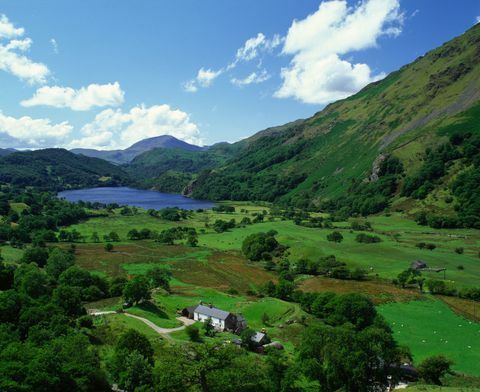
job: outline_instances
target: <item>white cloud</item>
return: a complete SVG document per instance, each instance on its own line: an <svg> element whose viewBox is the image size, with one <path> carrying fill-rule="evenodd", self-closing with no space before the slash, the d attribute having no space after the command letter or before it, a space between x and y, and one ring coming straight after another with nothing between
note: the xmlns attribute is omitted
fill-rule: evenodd
<svg viewBox="0 0 480 392"><path fill-rule="evenodd" d="M209 69L205 69L202 67L198 72L196 79L199 85L203 87L209 87L218 76L222 74L223 70L214 71L214 70Z"/></svg>
<svg viewBox="0 0 480 392"><path fill-rule="evenodd" d="M263 72L258 73L254 72L251 73L246 77L242 79L233 78L231 79L231 83L235 85L240 87L252 84L256 84L261 83L267 80L272 76L270 75L269 75L265 69L261 71Z"/></svg>
<svg viewBox="0 0 480 392"><path fill-rule="evenodd" d="M269 39L262 33L258 33L256 37L253 37L247 40L243 46L237 50L236 57L236 61L250 61L256 58L262 52L266 51L270 51L275 48L281 44L282 40L279 35L274 35L273 39Z"/></svg>
<svg viewBox="0 0 480 392"><path fill-rule="evenodd" d="M274 95L279 98L292 97L305 103L322 104L346 97L356 92L367 84L385 76L382 74L374 75L367 64L353 64L339 57L348 53L376 47L379 36L396 36L401 33L403 15L400 11L399 0L365 0L353 8L349 8L346 0L322 1L317 11L302 20L293 22L285 39L282 54L294 56L289 66L281 70L283 84Z"/></svg>
<svg viewBox="0 0 480 392"><path fill-rule="evenodd" d="M58 44L56 40L57 39L51 38L50 41L54 53L57 54L59 53L59 49Z"/></svg>
<svg viewBox="0 0 480 392"><path fill-rule="evenodd" d="M184 90L187 92L194 93L198 91L198 88L196 84L195 80L192 80L185 82L183 85Z"/></svg>
<svg viewBox="0 0 480 392"><path fill-rule="evenodd" d="M51 86L45 86L38 89L30 99L22 101L21 105L25 107L42 106L50 106L58 108L69 108L76 111L84 111L92 109L94 107L117 106L121 105L124 100L124 94L118 82L100 85L98 84L91 84L87 87L83 87L77 90L69 87Z"/></svg>
<svg viewBox="0 0 480 392"><path fill-rule="evenodd" d="M50 72L47 66L41 63L34 62L22 53L30 49L32 42L31 38L18 39L25 34L24 29L15 27L8 19L5 15L0 15L0 69L32 84L39 83L45 83L46 79Z"/></svg>
<svg viewBox="0 0 480 392"><path fill-rule="evenodd" d="M0 140L6 137L10 140L10 143L15 143L17 148L38 147L44 147L51 146L65 139L71 132L73 128L67 121L53 125L49 119L36 119L26 116L18 118L7 116L0 112Z"/></svg>
<svg viewBox="0 0 480 392"><path fill-rule="evenodd" d="M477 24L480 23L480 16L477 16L476 18L476 22Z"/></svg>
<svg viewBox="0 0 480 392"><path fill-rule="evenodd" d="M68 147L93 147L105 149L120 148L125 148L140 140L161 135L170 135L190 143L197 144L202 144L198 126L192 122L188 114L180 110L173 109L167 104L148 107L142 105L134 107L129 112L124 112L120 110L107 109L99 113L92 122L85 125L81 130L84 137L72 141Z"/></svg>
<svg viewBox="0 0 480 392"><path fill-rule="evenodd" d="M238 49L236 53L235 58L230 64L216 71L209 69L205 69L202 67L198 72L195 78L183 83L183 88L185 92L196 93L200 87L209 87L217 77L236 68L240 62L249 62L255 59L265 52L270 52L281 44L283 40L279 35L275 35L270 39L266 37L263 33L258 33L257 36L248 39L241 48ZM262 76L252 72L247 78L243 79L244 83L235 77L231 78L231 83L238 85L245 85L262 82L268 79L269 77L265 78L265 75ZM252 81L248 82L248 78L252 78Z"/></svg>

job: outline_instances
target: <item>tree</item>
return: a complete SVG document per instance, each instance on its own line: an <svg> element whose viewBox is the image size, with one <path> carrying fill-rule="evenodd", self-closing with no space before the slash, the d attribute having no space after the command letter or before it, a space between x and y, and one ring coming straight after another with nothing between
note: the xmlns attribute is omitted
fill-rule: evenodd
<svg viewBox="0 0 480 392"><path fill-rule="evenodd" d="M117 380L119 387L123 390L128 392L141 391L141 388L150 386L152 382L152 366L141 354L136 351L133 351L124 358L124 365L119 373ZM148 390L152 390L149 387Z"/></svg>
<svg viewBox="0 0 480 392"><path fill-rule="evenodd" d="M432 383L438 385L442 385L441 378L448 374L452 374L451 367L454 363L452 361L441 355L433 356L426 359L419 365L418 370L420 377L428 383Z"/></svg>
<svg viewBox="0 0 480 392"><path fill-rule="evenodd" d="M110 240L110 241L114 242L118 242L120 241L120 237L119 236L116 232L112 231L113 232L110 232L108 236L109 236Z"/></svg>
<svg viewBox="0 0 480 392"><path fill-rule="evenodd" d="M110 252L112 252L114 248L113 244L109 243L106 243L104 246L105 251Z"/></svg>
<svg viewBox="0 0 480 392"><path fill-rule="evenodd" d="M91 238L92 242L97 243L101 242L100 241L100 238L97 232L93 232Z"/></svg>
<svg viewBox="0 0 480 392"><path fill-rule="evenodd" d="M46 269L47 274L54 278L55 280L59 277L61 273L65 271L70 267L74 265L75 258L72 254L64 251L58 248L54 248L50 253L47 262L45 269Z"/></svg>
<svg viewBox="0 0 480 392"><path fill-rule="evenodd" d="M198 244L198 237L196 233L190 232L189 232L187 236L187 240L186 241L187 245L191 246L192 247L196 247Z"/></svg>
<svg viewBox="0 0 480 392"><path fill-rule="evenodd" d="M343 236L339 231L335 231L327 235L327 240L332 242L336 242L339 243L343 241Z"/></svg>
<svg viewBox="0 0 480 392"><path fill-rule="evenodd" d="M129 303L136 304L144 300L150 299L150 287L148 279L144 276L136 276L131 280L127 283L123 291L123 295L126 302Z"/></svg>
<svg viewBox="0 0 480 392"><path fill-rule="evenodd" d="M120 352L124 351L131 352L136 351L140 353L143 357L147 359L150 364L154 364L154 351L152 346L147 336L133 329L129 329L120 336L115 348L115 352Z"/></svg>
<svg viewBox="0 0 480 392"><path fill-rule="evenodd" d="M115 347L114 354L108 365L114 379L121 387L127 391L132 392L139 387L151 384L152 378L152 368L154 361L153 357L154 353L152 345L146 336L136 330L130 329L121 335Z"/></svg>
<svg viewBox="0 0 480 392"><path fill-rule="evenodd" d="M329 324L337 326L347 323L351 323L356 329L360 330L372 325L377 315L377 314L374 304L366 297L360 294L352 293L351 294L339 295L336 296L331 299L326 306L326 308L328 315L326 319Z"/></svg>
<svg viewBox="0 0 480 392"><path fill-rule="evenodd" d="M49 256L48 251L46 248L42 247L32 247L26 249L23 256L22 257L21 262L28 264L29 263L35 263L41 268L45 266L47 262L47 260Z"/></svg>
<svg viewBox="0 0 480 392"><path fill-rule="evenodd" d="M203 326L205 336L210 337L214 337L216 333L215 328L210 317L208 319L204 321Z"/></svg>
<svg viewBox="0 0 480 392"><path fill-rule="evenodd" d="M65 313L69 316L77 316L81 315L85 313L82 303L80 289L75 287L72 287L64 285L59 285L53 292L52 298L52 302L64 310Z"/></svg>
<svg viewBox="0 0 480 392"><path fill-rule="evenodd" d="M271 253L279 248L279 244L272 233L261 233L251 234L245 238L242 244L242 251L249 260L256 261L262 260L264 253Z"/></svg>
<svg viewBox="0 0 480 392"><path fill-rule="evenodd" d="M255 341L252 340L253 336L257 333L252 329L250 328L246 328L246 329L242 331L240 337L241 337L242 345L245 348L251 351L255 349L257 345L256 345Z"/></svg>
<svg viewBox="0 0 480 392"><path fill-rule="evenodd" d="M148 271L146 275L150 282L152 287L160 287L168 291L170 290L170 284L169 284L172 275L170 271L164 268L156 266L154 268Z"/></svg>
<svg viewBox="0 0 480 392"><path fill-rule="evenodd" d="M347 392L357 392L385 390L388 385L388 380L387 376L391 374L391 366L399 360L399 353L391 332L378 327L369 327L361 331L357 331L350 326L334 327L315 325L306 328L298 349L299 356L298 360L299 368L308 379L318 381L323 390L330 391L343 390Z"/></svg>
<svg viewBox="0 0 480 392"><path fill-rule="evenodd" d="M191 341L195 342L199 342L201 341L200 332L199 328L195 325L194 324L190 325L185 328L186 332L189 337Z"/></svg>

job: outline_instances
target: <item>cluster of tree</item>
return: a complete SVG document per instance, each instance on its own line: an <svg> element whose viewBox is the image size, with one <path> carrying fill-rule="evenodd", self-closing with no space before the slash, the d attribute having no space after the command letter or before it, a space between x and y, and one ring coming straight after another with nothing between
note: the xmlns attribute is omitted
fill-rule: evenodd
<svg viewBox="0 0 480 392"><path fill-rule="evenodd" d="M187 245L194 247L196 247L198 243L198 235L195 228L182 227L180 226L163 230L155 237L155 241L165 244L169 245L173 245L176 240L186 240Z"/></svg>
<svg viewBox="0 0 480 392"><path fill-rule="evenodd" d="M235 211L235 207L230 205L222 204L220 204L212 208L213 211L223 213L234 213Z"/></svg>
<svg viewBox="0 0 480 392"><path fill-rule="evenodd" d="M0 390L11 391L35 390L42 391L58 391L67 389L73 391L110 391L110 387L105 373L101 370L99 358L96 349L91 343L85 328L90 328L92 323L89 317L85 315L83 301L91 301L109 296L109 282L75 266L73 255L58 248L35 248L27 252L17 268L7 267L0 262L0 275L2 291L0 293Z"/></svg>
<svg viewBox="0 0 480 392"><path fill-rule="evenodd" d="M81 155L77 155L63 149L46 149L33 151L18 152L0 158L0 183L8 184L22 188L33 187L37 189L55 191L73 188L86 188L98 186L112 186L129 185L131 181L128 175L119 167L101 159L91 158Z"/></svg>
<svg viewBox="0 0 480 392"><path fill-rule="evenodd" d="M432 243L431 243L419 242L421 243L417 243L415 246L420 249L425 249L432 250L436 249L436 245Z"/></svg>
<svg viewBox="0 0 480 392"><path fill-rule="evenodd" d="M151 230L147 228L144 228L140 230L135 229L131 229L127 234L127 238L130 240L137 240L154 239L156 235L156 233Z"/></svg>
<svg viewBox="0 0 480 392"><path fill-rule="evenodd" d="M360 233L356 236L355 240L360 243L377 243L382 242L381 238L377 236L373 235L369 235L365 233Z"/></svg>
<svg viewBox="0 0 480 392"><path fill-rule="evenodd" d="M410 287L416 287L422 292L425 285L431 294L435 295L454 296L475 301L480 301L480 287L457 288L454 283L448 281L437 279L425 279L420 271L413 269L407 269L399 274L392 282L399 285L403 288Z"/></svg>
<svg viewBox="0 0 480 392"><path fill-rule="evenodd" d="M225 221L221 219L217 219L213 224L212 226L216 233L222 233L236 227L236 223L234 219L228 220L230 221Z"/></svg>
<svg viewBox="0 0 480 392"><path fill-rule="evenodd" d="M149 209L147 212L150 216L157 217L161 219L170 221L177 222L181 220L188 219L190 212L186 210L180 209L176 207L169 207L159 210Z"/></svg>
<svg viewBox="0 0 480 392"><path fill-rule="evenodd" d="M262 232L249 235L242 241L242 252L248 259L253 261L268 260L272 260L273 257L279 257L283 255L287 248L278 242L275 237L277 232L273 230L266 233Z"/></svg>
<svg viewBox="0 0 480 392"><path fill-rule="evenodd" d="M138 213L138 208L134 206L130 207L131 206L123 206L120 211L120 214L124 216L128 216L135 215Z"/></svg>
<svg viewBox="0 0 480 392"><path fill-rule="evenodd" d="M39 242L57 242L56 234L62 226L77 223L88 216L85 210L81 207L56 198L53 194L45 192L23 191L16 189L8 189L0 194L0 206L2 210L3 219L0 225L0 242L9 242L13 246L21 247L24 243ZM9 200L17 203L21 203L23 209L18 213L10 208ZM15 222L15 226L10 224Z"/></svg>
<svg viewBox="0 0 480 392"><path fill-rule="evenodd" d="M146 275L138 275L125 283L122 294L126 304L133 305L144 301L148 301L151 297L151 290L155 288L161 288L167 291L170 291L171 272L167 269L156 266L147 271Z"/></svg>
<svg viewBox="0 0 480 392"><path fill-rule="evenodd" d="M379 165L378 180L367 182L363 182L359 180L353 180L351 185L346 194L334 199L325 201L320 205L320 209L332 212L335 217L339 220L343 220L353 215L358 214L365 216L377 213L382 211L389 206L391 196L397 191L399 180L404 171L403 165L397 157L390 155L385 158Z"/></svg>
<svg viewBox="0 0 480 392"><path fill-rule="evenodd" d="M403 193L412 197L423 199L433 189L436 182L447 173L448 167L455 161L461 159L467 169L457 176L451 187L451 192L458 202L453 206L458 216L448 215L444 216L422 213L417 218L417 223L437 228L444 228L467 227L480 228L480 202L476 196L480 190L480 141L480 135L473 132L466 131L462 132L454 132L450 137L450 141L435 149L427 151L425 162L420 171L406 181Z"/></svg>

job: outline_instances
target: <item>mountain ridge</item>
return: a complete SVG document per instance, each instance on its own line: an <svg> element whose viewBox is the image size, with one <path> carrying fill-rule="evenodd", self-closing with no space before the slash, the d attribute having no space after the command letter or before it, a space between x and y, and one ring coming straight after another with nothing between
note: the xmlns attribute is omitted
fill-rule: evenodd
<svg viewBox="0 0 480 392"><path fill-rule="evenodd" d="M74 153L96 158L100 158L117 164L125 164L132 161L136 157L141 154L156 148L160 148L171 149L175 148L187 151L202 151L206 148L187 143L169 135L162 135L154 137L141 140L122 150L103 150L79 148L69 150Z"/></svg>

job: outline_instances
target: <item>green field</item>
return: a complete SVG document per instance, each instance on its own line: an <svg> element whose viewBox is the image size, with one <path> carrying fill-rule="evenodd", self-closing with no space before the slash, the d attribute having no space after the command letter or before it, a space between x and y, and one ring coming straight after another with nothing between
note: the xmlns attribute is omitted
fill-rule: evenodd
<svg viewBox="0 0 480 392"><path fill-rule="evenodd" d="M382 239L382 243L370 244L362 244L354 241L358 232L350 231L348 222L335 222L335 230L340 230L345 240L339 244L327 241L326 237L334 229L325 229L309 228L296 225L291 221L275 220L234 229L220 234L215 232L210 228L205 228L205 223L212 223L217 219L229 220L234 219L238 222L245 216L250 216L254 212L262 211L265 207L241 205L237 205L235 214L221 214L208 211L201 213L194 212L192 218L181 222L170 222L151 217L143 212L133 216L123 216L117 213L108 217L95 218L71 227L82 233L88 242L94 230L101 236L111 231L116 231L120 236L123 244L131 243L126 240L128 231L133 228L141 229L146 228L157 231L174 226L187 226L205 230L199 234L199 245L206 248L222 251L239 251L243 240L247 235L261 231L278 230L278 240L289 247L291 262L303 257L314 259L332 254L352 267L361 267L382 278L391 279L407 268L416 259L425 260L430 267L447 268L446 279L462 287L476 285L480 274L480 234L477 230L459 229L436 229L420 226L400 214L375 216L367 218L374 228L374 233ZM418 249L415 245L420 242L434 243L436 247L434 251ZM443 278L443 274L425 273L427 278ZM456 254L455 249L459 247L464 247L464 254ZM246 213L239 212L246 208Z"/></svg>
<svg viewBox="0 0 480 392"><path fill-rule="evenodd" d="M448 306L437 300L425 300L406 303L395 303L383 305L378 308L380 312L392 326L396 340L401 344L410 347L416 365L428 356L442 354L454 361L453 369L463 373L480 376L480 324L463 318L454 313Z"/></svg>

